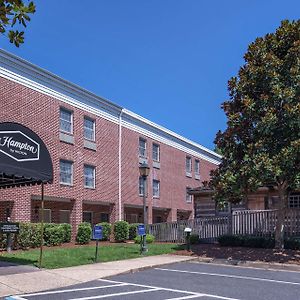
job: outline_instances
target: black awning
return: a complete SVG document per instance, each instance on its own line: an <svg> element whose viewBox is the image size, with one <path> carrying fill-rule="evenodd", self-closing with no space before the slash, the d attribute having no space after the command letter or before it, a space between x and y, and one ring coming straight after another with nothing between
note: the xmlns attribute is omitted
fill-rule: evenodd
<svg viewBox="0 0 300 300"><path fill-rule="evenodd" d="M0 123L0 188L6 188L18 186L31 185L45 183L52 183L53 179L53 167L50 155L44 143L36 133L21 124L7 122L5 123Z"/></svg>

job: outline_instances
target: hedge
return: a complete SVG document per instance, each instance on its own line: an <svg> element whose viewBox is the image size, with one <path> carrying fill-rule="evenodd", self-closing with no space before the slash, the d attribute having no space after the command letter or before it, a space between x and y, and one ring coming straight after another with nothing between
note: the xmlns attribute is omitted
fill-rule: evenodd
<svg viewBox="0 0 300 300"><path fill-rule="evenodd" d="M106 241L110 239L111 229L111 224L106 222L103 222L96 225L100 225L102 226L102 230L103 236L102 240Z"/></svg>
<svg viewBox="0 0 300 300"><path fill-rule="evenodd" d="M155 238L154 236L150 234L146 234L146 243L149 244L153 242L154 242ZM141 236L136 236L134 239L135 243L138 244L141 242Z"/></svg>
<svg viewBox="0 0 300 300"><path fill-rule="evenodd" d="M41 236L41 223L20 223L20 229L19 234L12 234L13 244L13 249L24 249L35 248L40 246ZM59 245L66 242L70 242L71 238L71 231L72 229L70 224L66 224L44 223L44 245L50 246ZM0 248L5 249L7 245L7 234L0 234Z"/></svg>
<svg viewBox="0 0 300 300"><path fill-rule="evenodd" d="M76 242L79 244L87 244L89 243L91 239L92 231L91 224L86 222L82 222L84 223L79 224L76 238Z"/></svg>
<svg viewBox="0 0 300 300"><path fill-rule="evenodd" d="M194 233L190 235L190 244L198 244L200 242L199 235Z"/></svg>
<svg viewBox="0 0 300 300"><path fill-rule="evenodd" d="M124 221L117 221L114 225L114 235L115 241L120 242L122 242L128 239L129 237L129 226L128 222Z"/></svg>
<svg viewBox="0 0 300 300"><path fill-rule="evenodd" d="M242 247L259 248L274 248L275 244L275 240L274 237L260 237L248 235L223 235L218 238L218 241L221 246L231 246L235 247L238 246ZM294 238L289 238L285 239L284 244L285 249L299 250L300 248L300 237L292 237Z"/></svg>
<svg viewBox="0 0 300 300"><path fill-rule="evenodd" d="M131 223L133 224L129 224L129 240L134 240L137 235L137 231L139 223Z"/></svg>

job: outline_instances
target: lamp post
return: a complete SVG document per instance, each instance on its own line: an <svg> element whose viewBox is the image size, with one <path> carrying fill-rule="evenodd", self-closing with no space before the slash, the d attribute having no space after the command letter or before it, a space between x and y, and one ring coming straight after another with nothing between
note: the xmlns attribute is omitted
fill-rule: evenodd
<svg viewBox="0 0 300 300"><path fill-rule="evenodd" d="M145 233L146 235L146 226L148 222L147 217L147 207L146 202L147 178L149 174L150 170L150 169L147 163L141 163L139 167L140 176L142 177L143 181L143 220L145 228ZM145 252L147 251L146 240L146 236L145 234L142 238L143 238L142 247L142 251Z"/></svg>

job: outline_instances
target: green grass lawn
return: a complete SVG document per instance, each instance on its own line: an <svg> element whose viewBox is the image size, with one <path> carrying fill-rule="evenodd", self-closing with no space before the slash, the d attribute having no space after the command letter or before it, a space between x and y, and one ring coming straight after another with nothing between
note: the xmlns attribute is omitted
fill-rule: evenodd
<svg viewBox="0 0 300 300"><path fill-rule="evenodd" d="M50 269L74 266L93 263L95 258L95 246L79 246L81 247L67 248L44 248L43 253L43 258L42 267ZM98 254L98 262L103 262L127 259L141 257L139 244L114 244L101 246L101 242L100 244ZM39 253L39 249L31 249L33 250L20 251L16 251L12 253L4 253L0 254L0 260L5 261L22 264L38 265ZM148 244L148 251L145 255L149 256L163 254L171 253L182 248L180 246L173 244Z"/></svg>

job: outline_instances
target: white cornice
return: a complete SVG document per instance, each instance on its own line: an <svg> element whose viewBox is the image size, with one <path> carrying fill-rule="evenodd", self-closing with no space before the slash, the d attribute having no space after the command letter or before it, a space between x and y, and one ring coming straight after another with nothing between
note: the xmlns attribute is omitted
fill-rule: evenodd
<svg viewBox="0 0 300 300"><path fill-rule="evenodd" d="M201 158L217 165L220 163L221 156L214 152L206 148L155 123L115 104L108 100L98 96L76 85L34 65L12 54L0 49L0 76L7 79L54 98L78 108L101 117L114 123L119 125L119 116L123 111L122 121L122 125L127 128L166 144L192 155Z"/></svg>

